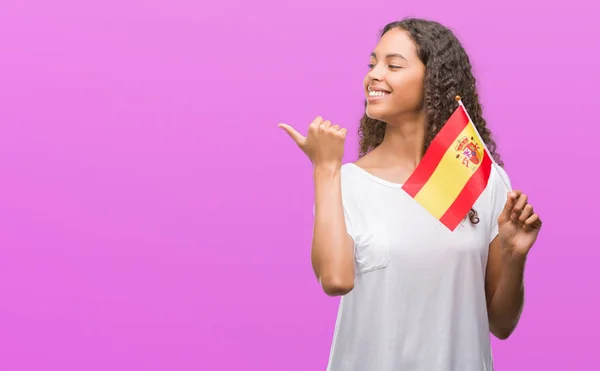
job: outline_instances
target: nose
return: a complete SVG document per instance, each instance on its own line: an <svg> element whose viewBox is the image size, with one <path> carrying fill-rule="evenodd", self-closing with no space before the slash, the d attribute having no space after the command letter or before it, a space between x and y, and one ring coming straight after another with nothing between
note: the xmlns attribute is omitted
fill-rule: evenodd
<svg viewBox="0 0 600 371"><path fill-rule="evenodd" d="M380 65L376 65L368 72L367 76L370 81L376 80L377 81L381 81L383 78L383 69L378 66Z"/></svg>

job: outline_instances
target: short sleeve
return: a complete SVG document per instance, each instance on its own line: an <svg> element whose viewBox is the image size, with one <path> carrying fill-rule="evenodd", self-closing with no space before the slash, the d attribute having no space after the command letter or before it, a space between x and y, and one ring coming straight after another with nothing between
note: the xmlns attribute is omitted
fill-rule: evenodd
<svg viewBox="0 0 600 371"><path fill-rule="evenodd" d="M507 200L508 194L512 189L512 185L509 177L506 171L499 166L494 165L493 167L492 176L490 177L491 195L491 219L490 223L491 229L489 239L490 244L498 234L498 218L505 206Z"/></svg>

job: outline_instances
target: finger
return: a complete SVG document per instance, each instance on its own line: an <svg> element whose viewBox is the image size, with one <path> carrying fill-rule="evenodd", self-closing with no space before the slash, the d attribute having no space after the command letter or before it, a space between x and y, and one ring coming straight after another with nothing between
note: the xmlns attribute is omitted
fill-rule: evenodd
<svg viewBox="0 0 600 371"><path fill-rule="evenodd" d="M309 125L309 130L311 130L313 131L318 129L323 120L324 119L320 116L317 116Z"/></svg>
<svg viewBox="0 0 600 371"><path fill-rule="evenodd" d="M331 125L331 122L329 120L325 120L321 123L320 128L320 129L324 130L328 129Z"/></svg>
<svg viewBox="0 0 600 371"><path fill-rule="evenodd" d="M519 192L517 191L512 191L508 193L506 202L504 208L499 217L500 221L506 221L511 220L512 212L514 205L519 194Z"/></svg>
<svg viewBox="0 0 600 371"><path fill-rule="evenodd" d="M338 132L341 137L344 138L346 137L347 133L347 129L345 128L341 128Z"/></svg>
<svg viewBox="0 0 600 371"><path fill-rule="evenodd" d="M306 141L306 138L301 134L295 130L295 129L288 125L281 122L278 126L287 132L290 137L294 140L297 145L302 146L303 146Z"/></svg>
<svg viewBox="0 0 600 371"><path fill-rule="evenodd" d="M336 125L331 126L331 129L335 131L339 131L340 128L339 125L336 124Z"/></svg>
<svg viewBox="0 0 600 371"><path fill-rule="evenodd" d="M521 194L516 201L513 207L512 214L513 220L516 222L523 211L524 208L527 204L528 199L527 195L523 194Z"/></svg>
<svg viewBox="0 0 600 371"><path fill-rule="evenodd" d="M521 223L525 223L526 220L533 215L533 207L531 204L527 204L523 209L523 210L518 218L518 221Z"/></svg>
<svg viewBox="0 0 600 371"><path fill-rule="evenodd" d="M522 211L527 204L528 200L528 196L525 194L520 194L514 206L513 207L513 211Z"/></svg>
<svg viewBox="0 0 600 371"><path fill-rule="evenodd" d="M527 230L541 229L542 223L541 218L540 220L539 215L535 214L532 214L525 222L523 226L524 229Z"/></svg>

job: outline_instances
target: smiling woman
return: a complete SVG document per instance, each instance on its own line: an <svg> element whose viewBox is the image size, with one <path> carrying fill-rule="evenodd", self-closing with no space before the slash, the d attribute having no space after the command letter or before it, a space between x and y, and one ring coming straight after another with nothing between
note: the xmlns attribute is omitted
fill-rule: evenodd
<svg viewBox="0 0 600 371"><path fill-rule="evenodd" d="M381 38L376 48L370 55L369 72L365 77L364 84L367 94L366 109L359 125L360 157L380 145L383 141L387 127L387 116L411 112L418 112L428 116L422 140L422 152L426 151L430 143L440 130L455 108L454 98L458 93L463 97L475 124L483 140L497 163L502 164L495 143L483 117L476 86L476 79L472 74L469 58L459 41L451 31L438 23L415 19L409 19L388 24L384 27ZM471 210L469 217L474 224L479 221L476 210ZM391 100L379 101L386 93L391 94ZM383 72L390 72L383 79ZM424 117L418 119L423 121Z"/></svg>
<svg viewBox="0 0 600 371"><path fill-rule="evenodd" d="M537 238L541 222L524 194L518 191L507 192L508 174L500 167L494 167L486 187L477 200L469 215L453 232L447 229L403 191L402 185L416 169L429 145L456 108L455 96L460 94L485 144L498 161L494 142L484 120L469 59L460 43L450 30L435 21L408 19L386 25L370 59L369 69L364 79L365 111L359 125L360 157L356 162L342 165L346 130L320 117L311 122L306 138L288 125L281 124L314 164L315 196L315 218L312 246L312 266L326 294L342 296L328 366L329 371L401 370L422 371L492 371L494 367L490 346L490 333L505 340L513 331L519 319L523 302L523 273L527 254Z"/></svg>
<svg viewBox="0 0 600 371"><path fill-rule="evenodd" d="M425 74L425 66L417 56L416 48L408 33L392 29L383 35L375 51L371 53L369 67L370 73L365 76L364 83L368 99L367 113L369 117L377 118L384 122L391 116L413 111L423 100L422 82ZM386 79L381 78L386 71L401 72L399 73L389 73ZM402 54L415 57L410 60Z"/></svg>

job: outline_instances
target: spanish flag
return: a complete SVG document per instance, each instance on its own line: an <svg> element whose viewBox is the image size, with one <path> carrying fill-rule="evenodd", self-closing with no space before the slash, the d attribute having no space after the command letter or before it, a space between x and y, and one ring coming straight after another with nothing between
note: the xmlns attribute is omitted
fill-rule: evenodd
<svg viewBox="0 0 600 371"><path fill-rule="evenodd" d="M493 161L487 149L459 97L457 97L459 105L433 140L416 169L402 187L405 191L452 232L465 217L487 185L490 177Z"/></svg>

